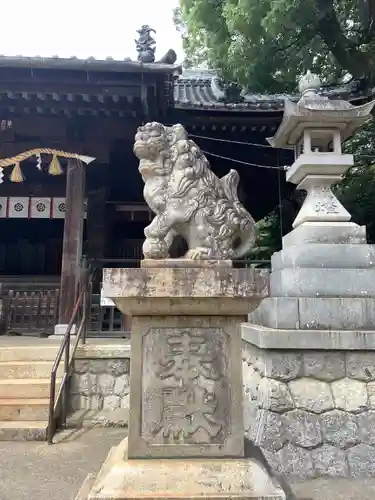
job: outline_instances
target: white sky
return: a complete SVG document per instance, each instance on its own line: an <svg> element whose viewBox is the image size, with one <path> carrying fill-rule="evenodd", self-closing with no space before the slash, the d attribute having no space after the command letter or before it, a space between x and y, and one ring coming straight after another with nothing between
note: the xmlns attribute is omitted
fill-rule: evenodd
<svg viewBox="0 0 375 500"><path fill-rule="evenodd" d="M80 58L94 57L100 59L110 56L119 60L129 57L136 60L136 55L134 39L139 35L135 32L144 24L148 24L156 30L156 58L162 57L171 47L178 53L178 62L182 61L183 56L181 39L172 22L172 9L178 5L178 0L61 0L1 0L0 55L48 56L57 55L61 57L76 56Z"/></svg>

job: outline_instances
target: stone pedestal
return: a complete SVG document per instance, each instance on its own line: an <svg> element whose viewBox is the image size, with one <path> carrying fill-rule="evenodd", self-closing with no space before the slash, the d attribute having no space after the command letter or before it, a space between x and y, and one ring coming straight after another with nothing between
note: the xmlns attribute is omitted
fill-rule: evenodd
<svg viewBox="0 0 375 500"><path fill-rule="evenodd" d="M132 348L129 437L122 445L123 452L116 454L97 479L88 497L89 500L137 498L187 498L218 497L284 499L285 495L262 465L255 460L245 458L242 397L241 348L240 324L249 310L253 310L268 293L268 272L249 269L238 269L201 263L201 267L184 267L184 261L144 262L140 269L104 269L103 286L105 296L110 298L123 313L132 315Z"/></svg>
<svg viewBox="0 0 375 500"><path fill-rule="evenodd" d="M375 379L375 251L373 246L366 244L365 228L351 223L310 223L300 225L283 239L283 250L273 256L270 283L270 297L264 300L249 316L248 323L242 325L245 397L245 409L251 416L247 427L250 436L262 449L275 469L296 480L323 475L340 476L374 475L375 471L375 401L373 396Z"/></svg>

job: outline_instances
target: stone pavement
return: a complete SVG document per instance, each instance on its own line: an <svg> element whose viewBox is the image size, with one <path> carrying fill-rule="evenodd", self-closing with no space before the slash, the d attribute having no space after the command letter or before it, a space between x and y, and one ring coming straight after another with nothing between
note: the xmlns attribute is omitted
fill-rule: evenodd
<svg viewBox="0 0 375 500"><path fill-rule="evenodd" d="M98 472L111 447L117 445L125 435L126 431L120 428L94 428L75 431L67 431L61 434L57 444L50 446L44 443L32 442L0 442L0 500L74 500L83 482L88 474ZM293 485L294 490L299 500L373 500L375 496L375 477L367 480L321 479Z"/></svg>

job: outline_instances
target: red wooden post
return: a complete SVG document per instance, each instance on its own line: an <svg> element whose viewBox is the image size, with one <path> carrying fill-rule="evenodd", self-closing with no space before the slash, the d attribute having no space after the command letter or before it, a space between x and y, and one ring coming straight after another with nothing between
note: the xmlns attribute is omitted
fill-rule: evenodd
<svg viewBox="0 0 375 500"><path fill-rule="evenodd" d="M59 323L58 327L69 323L73 310L76 298L76 293L78 281L80 274L80 266L82 254L83 227L84 219L85 176L85 167L79 160L71 159L68 163L67 169L66 192L66 206L64 226L62 261L60 298L59 309ZM64 328L55 328L55 334L64 334Z"/></svg>

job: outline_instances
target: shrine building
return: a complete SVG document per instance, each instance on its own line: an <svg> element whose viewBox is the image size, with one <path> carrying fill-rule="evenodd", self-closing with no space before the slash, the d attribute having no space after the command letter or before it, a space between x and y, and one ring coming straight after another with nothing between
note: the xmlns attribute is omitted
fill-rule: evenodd
<svg viewBox="0 0 375 500"><path fill-rule="evenodd" d="M30 331L32 320L26 326L16 319L19 303L12 302L34 292L59 293L59 305L50 318L49 329L55 323L67 323L72 312L77 277L83 256L93 269L99 269L95 293L99 294L101 267L136 267L140 261L144 227L153 217L143 200L143 184L132 148L137 127L149 121L157 121L167 124L181 123L201 149L205 152L215 174L221 177L234 167L240 174L240 199L256 220L261 219L275 208L283 196L292 188L286 185L281 168L293 162L293 151L275 150L268 145L266 138L273 136L281 121L285 96L248 94L236 86L223 84L214 71L184 70L175 63L175 53L171 50L159 61L154 61L153 52L142 51L142 43L138 41L139 60L106 60L0 56L0 158L9 158L36 148L46 148L94 158L89 164L59 157L57 167L53 155L32 156L14 165L3 167L3 182L0 186L0 278L4 303L3 333L17 329ZM354 104L361 104L370 99L356 81L341 86L322 88L322 93L332 98L346 98ZM103 310L97 302L97 331L101 331L104 316L109 314L113 323L114 313ZM79 207L84 205L83 218ZM45 332L45 326L35 330Z"/></svg>

